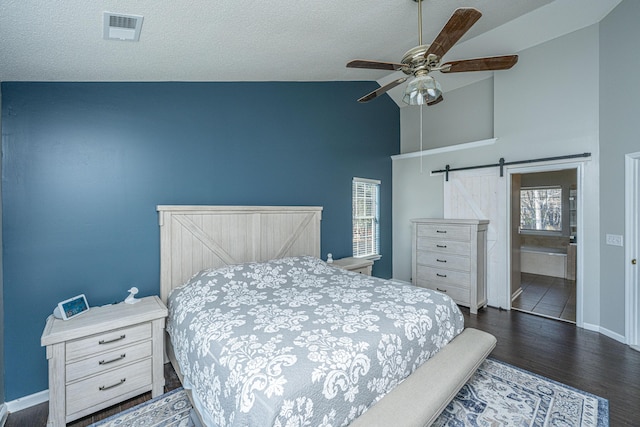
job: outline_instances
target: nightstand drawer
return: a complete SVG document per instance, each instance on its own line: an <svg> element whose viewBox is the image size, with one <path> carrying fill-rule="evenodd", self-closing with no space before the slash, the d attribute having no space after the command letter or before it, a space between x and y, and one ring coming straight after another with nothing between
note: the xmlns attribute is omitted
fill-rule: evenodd
<svg viewBox="0 0 640 427"><path fill-rule="evenodd" d="M469 257L439 253L418 251L416 255L418 264L439 268L443 268L464 271L470 271L471 262Z"/></svg>
<svg viewBox="0 0 640 427"><path fill-rule="evenodd" d="M371 266L366 266L368 267L364 267L350 270L353 272L370 276L371 274Z"/></svg>
<svg viewBox="0 0 640 427"><path fill-rule="evenodd" d="M109 352L103 353L71 363L67 364L66 369L66 383L68 383L127 364L135 361L152 356L152 341L143 341L128 347L120 348Z"/></svg>
<svg viewBox="0 0 640 427"><path fill-rule="evenodd" d="M151 323L144 323L132 327L124 328L100 334L93 335L87 338L79 339L71 341L66 344L66 359L68 361L108 351L125 346L127 346L135 342L146 339L151 339Z"/></svg>
<svg viewBox="0 0 640 427"><path fill-rule="evenodd" d="M73 417L73 414L83 410L100 404L106 402L119 396L146 387L151 390L151 381L152 359L149 358L136 363L124 366L118 369L109 371L68 385L66 389L66 411L69 417Z"/></svg>
<svg viewBox="0 0 640 427"><path fill-rule="evenodd" d="M372 269L372 265L374 264L374 261L364 258L348 257L335 260L330 265L334 267L340 268L357 273L371 276Z"/></svg>
<svg viewBox="0 0 640 427"><path fill-rule="evenodd" d="M418 237L424 237L440 239L466 241L471 241L471 230L469 226L459 225L437 224L418 225Z"/></svg>

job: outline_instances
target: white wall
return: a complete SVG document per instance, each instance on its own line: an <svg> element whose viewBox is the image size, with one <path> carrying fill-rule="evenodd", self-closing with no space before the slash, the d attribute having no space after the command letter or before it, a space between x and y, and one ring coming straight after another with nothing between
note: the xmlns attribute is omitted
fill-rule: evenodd
<svg viewBox="0 0 640 427"><path fill-rule="evenodd" d="M478 140L493 138L494 130L494 118L493 105L494 89L493 78L489 78L476 83L444 94L445 101L433 106L423 107L423 148L434 148ZM420 108L403 107L401 111L401 153L414 152L419 150L420 138L419 126L414 125L419 121Z"/></svg>
<svg viewBox="0 0 640 427"><path fill-rule="evenodd" d="M495 144L484 147L429 156L422 159L422 174L419 158L393 161L393 207L394 227L393 274L395 278L409 280L411 273L411 237L409 223L410 218L442 215L443 195L443 176L429 176L429 171L443 168L448 163L452 168L497 162L502 156L508 161L591 152L593 157L585 165L585 198L584 203L585 249L584 258L585 268L584 287L585 291L583 319L585 323L596 325L600 322L599 247L598 124L599 101L598 96L599 74L597 63L599 44L598 24L520 52L519 62L512 70L495 73L494 81L493 123L494 135L498 140ZM486 123L477 123L452 113L433 121L425 120L440 133L449 131L460 134L459 126L468 126L465 136L476 135L475 140L486 139ZM412 108L406 107L401 110L401 146L404 152L411 151L419 123L419 117ZM473 98L459 99L445 95L445 102L454 113L457 109L453 103L483 103L483 99ZM439 146L437 142L431 142L433 147ZM470 141L459 140L454 142L461 143Z"/></svg>
<svg viewBox="0 0 640 427"><path fill-rule="evenodd" d="M600 226L601 276L601 324L603 328L623 334L625 327L625 307L624 269L629 260L625 259L624 247L605 245L605 234L624 235L624 158L626 154L640 151L640 138L638 131L640 112L640 86L638 82L637 71L640 67L640 57L637 44L640 39L640 27L637 22L640 12L640 2L636 0L625 0L604 19L600 22L600 52L599 63L601 72L600 91L600 143L602 147L600 161L601 168L600 179L601 196L600 200L601 220Z"/></svg>

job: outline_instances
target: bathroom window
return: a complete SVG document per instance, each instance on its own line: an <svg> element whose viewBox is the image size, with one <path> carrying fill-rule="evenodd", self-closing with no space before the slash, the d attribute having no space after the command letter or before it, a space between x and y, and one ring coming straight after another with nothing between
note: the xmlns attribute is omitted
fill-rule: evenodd
<svg viewBox="0 0 640 427"><path fill-rule="evenodd" d="M557 185L552 187L534 187L522 188L520 192L520 229L526 231L537 231L558 232L562 231L562 189Z"/></svg>

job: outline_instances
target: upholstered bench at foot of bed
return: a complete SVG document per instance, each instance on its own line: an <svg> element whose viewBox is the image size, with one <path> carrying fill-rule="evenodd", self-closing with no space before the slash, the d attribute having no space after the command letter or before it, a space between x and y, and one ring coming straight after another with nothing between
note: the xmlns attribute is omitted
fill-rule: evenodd
<svg viewBox="0 0 640 427"><path fill-rule="evenodd" d="M396 388L386 395L383 400L379 402L368 410L351 424L352 427L420 427L429 426L439 415L495 347L496 339L493 335L471 328L466 329L426 363L419 368L402 383L404 387ZM384 405L379 404L384 401Z"/></svg>

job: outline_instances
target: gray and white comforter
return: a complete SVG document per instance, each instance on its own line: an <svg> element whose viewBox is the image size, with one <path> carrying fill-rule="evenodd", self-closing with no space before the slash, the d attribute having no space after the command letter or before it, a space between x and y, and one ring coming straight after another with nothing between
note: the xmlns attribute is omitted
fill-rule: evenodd
<svg viewBox="0 0 640 427"><path fill-rule="evenodd" d="M393 388L463 330L463 317L455 303L447 296L424 289L353 273L331 266L312 256L230 266L198 273L186 285L173 291L169 299L169 319L167 328L186 383L196 395L211 421L219 426L346 426Z"/></svg>

